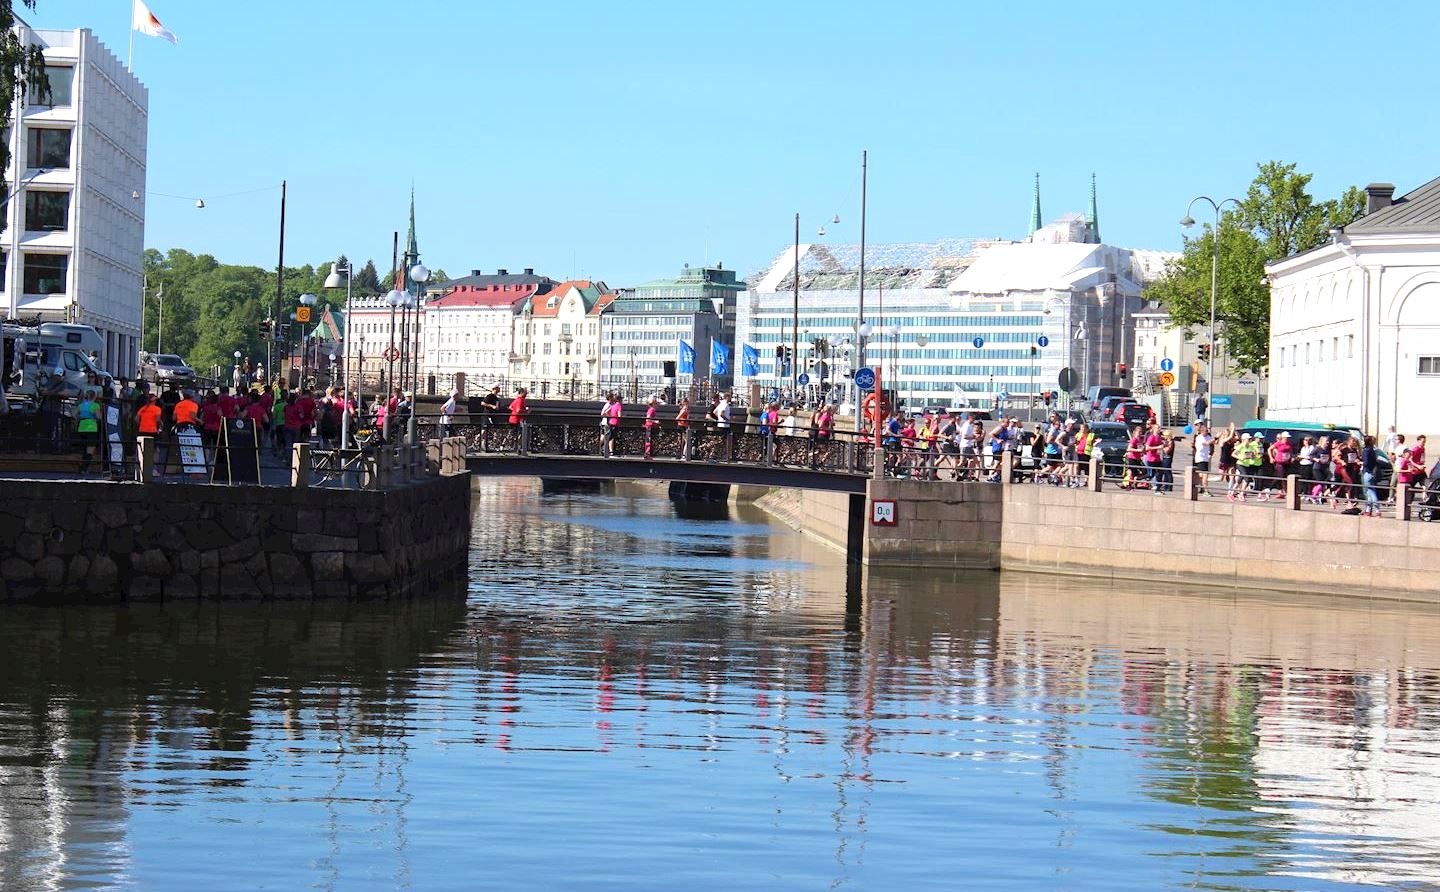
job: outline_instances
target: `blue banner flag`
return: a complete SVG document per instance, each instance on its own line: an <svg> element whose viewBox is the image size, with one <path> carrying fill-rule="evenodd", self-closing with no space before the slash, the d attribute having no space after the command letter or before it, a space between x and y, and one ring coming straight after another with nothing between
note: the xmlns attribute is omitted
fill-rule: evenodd
<svg viewBox="0 0 1440 892"><path fill-rule="evenodd" d="M750 345L744 343L742 354L742 374L747 377L755 377L760 374L759 359L758 351Z"/></svg>
<svg viewBox="0 0 1440 892"><path fill-rule="evenodd" d="M678 365L678 372L682 374L694 374L695 352L694 347L682 340L679 341Z"/></svg>
<svg viewBox="0 0 1440 892"><path fill-rule="evenodd" d="M730 373L729 363L731 350L719 341L712 341L710 376L724 376Z"/></svg>

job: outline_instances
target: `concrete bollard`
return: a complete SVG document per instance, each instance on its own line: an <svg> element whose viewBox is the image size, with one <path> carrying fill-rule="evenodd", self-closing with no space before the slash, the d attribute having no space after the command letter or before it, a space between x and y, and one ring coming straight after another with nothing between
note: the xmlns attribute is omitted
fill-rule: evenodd
<svg viewBox="0 0 1440 892"><path fill-rule="evenodd" d="M154 479L156 455L156 442L154 437L148 436L141 436L138 440L138 476L141 483L151 483Z"/></svg>
<svg viewBox="0 0 1440 892"><path fill-rule="evenodd" d="M442 474L444 458L442 450L443 440L433 439L427 441L425 445L426 471L428 475L434 476Z"/></svg>
<svg viewBox="0 0 1440 892"><path fill-rule="evenodd" d="M1410 485L1402 483L1397 483L1394 488L1395 496L1395 518L1402 521L1411 521Z"/></svg>
<svg viewBox="0 0 1440 892"><path fill-rule="evenodd" d="M1005 486L1011 485L1014 481L1014 462L1015 454L1008 450L1001 453L1000 466L1000 483Z"/></svg>
<svg viewBox="0 0 1440 892"><path fill-rule="evenodd" d="M1301 498L1299 480L1298 476L1294 474L1288 474L1285 479L1285 506L1287 510L1298 511L1301 506Z"/></svg>
<svg viewBox="0 0 1440 892"><path fill-rule="evenodd" d="M292 448L291 475L291 487L301 489L310 487L312 482L311 449L309 443L295 443Z"/></svg>
<svg viewBox="0 0 1440 892"><path fill-rule="evenodd" d="M1097 454L1092 454L1089 459L1089 465L1087 481L1087 489L1092 492L1101 492L1103 488L1103 478L1104 470L1102 457Z"/></svg>

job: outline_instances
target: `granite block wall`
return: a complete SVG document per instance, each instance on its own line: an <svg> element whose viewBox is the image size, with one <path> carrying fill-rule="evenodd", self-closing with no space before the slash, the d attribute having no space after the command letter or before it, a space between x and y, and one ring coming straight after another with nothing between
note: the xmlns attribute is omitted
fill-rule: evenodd
<svg viewBox="0 0 1440 892"><path fill-rule="evenodd" d="M386 598L423 592L463 573L468 559L470 521L469 474L436 477L383 491L138 484L95 481L0 480L0 600L65 603L211 599Z"/></svg>

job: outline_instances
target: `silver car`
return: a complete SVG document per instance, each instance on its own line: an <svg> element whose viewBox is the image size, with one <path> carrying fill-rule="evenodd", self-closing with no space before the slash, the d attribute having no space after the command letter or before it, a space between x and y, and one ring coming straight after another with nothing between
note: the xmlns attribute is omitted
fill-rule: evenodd
<svg viewBox="0 0 1440 892"><path fill-rule="evenodd" d="M141 377L146 380L161 381L189 382L195 378L196 373L180 356L173 354L144 354L141 359Z"/></svg>

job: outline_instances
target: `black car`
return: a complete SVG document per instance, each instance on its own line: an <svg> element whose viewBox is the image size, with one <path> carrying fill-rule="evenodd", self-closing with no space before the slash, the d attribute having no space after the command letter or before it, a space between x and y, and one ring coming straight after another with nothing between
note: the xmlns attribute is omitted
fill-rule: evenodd
<svg viewBox="0 0 1440 892"><path fill-rule="evenodd" d="M1123 476L1125 455L1129 439L1129 429L1126 425L1116 422L1094 422L1089 425L1090 430L1098 437L1095 448L1101 459L1106 476Z"/></svg>

